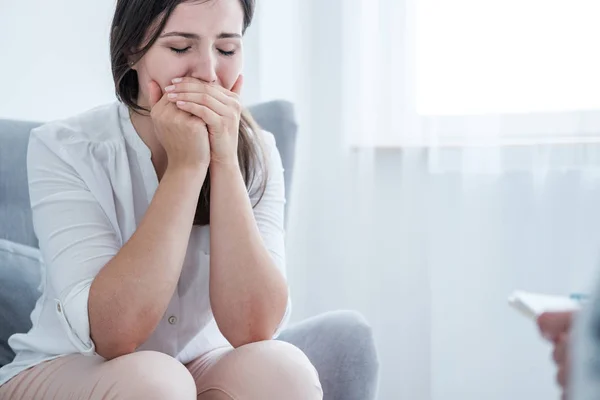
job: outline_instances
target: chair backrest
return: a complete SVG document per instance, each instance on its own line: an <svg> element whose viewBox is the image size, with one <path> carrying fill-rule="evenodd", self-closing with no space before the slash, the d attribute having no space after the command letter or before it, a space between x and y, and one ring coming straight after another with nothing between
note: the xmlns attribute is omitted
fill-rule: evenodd
<svg viewBox="0 0 600 400"><path fill-rule="evenodd" d="M0 238L27 245L37 247L38 241L33 231L27 181L26 161L27 147L30 131L35 127L39 126L40 122L6 120L0 120ZM249 108L253 116L262 128L274 134L278 149L281 155L285 171L286 195L288 199L292 182L292 178L297 128L293 104L286 101L272 101L255 105Z"/></svg>

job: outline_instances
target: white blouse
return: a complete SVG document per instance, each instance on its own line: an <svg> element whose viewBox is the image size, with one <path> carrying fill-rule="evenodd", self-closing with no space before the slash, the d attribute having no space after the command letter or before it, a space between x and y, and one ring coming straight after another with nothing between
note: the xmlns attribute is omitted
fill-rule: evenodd
<svg viewBox="0 0 600 400"><path fill-rule="evenodd" d="M41 286L42 293L31 315L32 327L28 333L12 335L8 342L16 354L14 361L0 369L0 385L22 371L39 363L69 354L95 355L95 345L91 339L88 312L88 298L92 280L133 234L144 215L159 185L151 158L151 152L135 131L130 119L128 109L121 103L115 102L66 120L49 123L32 131L28 151L28 177L34 228L39 241L44 263ZM229 345L217 326L212 313L209 296L209 226L193 226L179 282L165 314L153 334L138 350L152 350L162 352L186 363L215 348ZM284 183L282 162L272 134L261 132L267 158L268 176L266 191L253 212L264 243L285 277L284 230ZM249 190L252 204L256 204L260 193L255 186ZM290 299L277 335L287 322L290 312ZM257 171L256 185L260 184L261 171Z"/></svg>

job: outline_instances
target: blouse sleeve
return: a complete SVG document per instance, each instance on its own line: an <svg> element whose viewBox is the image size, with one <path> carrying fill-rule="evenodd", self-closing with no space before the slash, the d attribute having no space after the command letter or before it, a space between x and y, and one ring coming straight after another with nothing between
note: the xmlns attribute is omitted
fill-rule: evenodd
<svg viewBox="0 0 600 400"><path fill-rule="evenodd" d="M286 200L285 193L284 171L282 161L273 135L267 132L263 132L263 143L265 155L267 179L264 193L261 199L259 190L255 190L251 198L254 209L254 216L263 241L274 262L283 275L287 279L286 269L285 250L284 213ZM276 337L284 329L290 317L291 311L291 299L289 295L285 313L275 335ZM260 183L262 176L257 176L256 184Z"/></svg>
<svg viewBox="0 0 600 400"><path fill-rule="evenodd" d="M46 269L47 281L55 295L54 306L64 332L81 354L95 354L95 346L90 336L90 325L88 311L88 301L91 284L98 272L116 255L120 248L120 238L98 202L77 172L67 161L67 151L49 135L41 135L50 133L43 127L32 131L27 155L28 181L34 228L40 244L40 248Z"/></svg>

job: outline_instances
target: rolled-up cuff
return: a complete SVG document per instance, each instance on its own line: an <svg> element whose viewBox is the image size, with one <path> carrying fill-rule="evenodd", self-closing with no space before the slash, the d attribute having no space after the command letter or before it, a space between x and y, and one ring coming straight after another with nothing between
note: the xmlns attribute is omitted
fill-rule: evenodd
<svg viewBox="0 0 600 400"><path fill-rule="evenodd" d="M281 322L280 323L272 339L276 339L286 327L290 319L292 306L291 297L288 296L287 304L285 312Z"/></svg>
<svg viewBox="0 0 600 400"><path fill-rule="evenodd" d="M91 355L95 354L95 345L91 339L88 309L88 303L90 290L93 278L79 283L70 289L68 293L60 298L55 299L55 311L65 333L71 342L78 350L82 354L87 355Z"/></svg>

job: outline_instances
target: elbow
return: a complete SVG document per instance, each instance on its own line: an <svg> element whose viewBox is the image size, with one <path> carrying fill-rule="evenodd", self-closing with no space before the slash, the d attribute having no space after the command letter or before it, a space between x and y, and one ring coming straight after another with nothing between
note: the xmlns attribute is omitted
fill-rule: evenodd
<svg viewBox="0 0 600 400"><path fill-rule="evenodd" d="M239 325L230 327L227 331L231 334L225 336L233 347L236 348L249 344L273 339L277 331L285 316L287 300L281 309L274 313L272 309L260 312L252 313L247 318L245 324L247 329L239 329Z"/></svg>
<svg viewBox="0 0 600 400"><path fill-rule="evenodd" d="M146 340L144 327L146 328L140 320L132 315L122 315L118 317L108 318L103 314L98 312L98 308L90 307L89 318L90 336L95 347L95 352L106 360L110 360L133 353Z"/></svg>
<svg viewBox="0 0 600 400"><path fill-rule="evenodd" d="M137 349L138 345L131 341L123 340L116 341L96 341L96 353L108 361L112 360L125 355L132 354Z"/></svg>
<svg viewBox="0 0 600 400"><path fill-rule="evenodd" d="M286 315L288 304L288 290L284 282L277 290L271 291L276 295L255 297L244 301L242 307L234 307L217 299L212 299L213 313L216 322L221 332L232 346L236 348L253 343L270 340L274 338ZM234 308L242 309L236 313L230 311Z"/></svg>
<svg viewBox="0 0 600 400"><path fill-rule="evenodd" d="M273 332L267 329L253 329L241 334L235 335L228 339L230 343L234 348L238 348L250 344L270 340L273 338Z"/></svg>
<svg viewBox="0 0 600 400"><path fill-rule="evenodd" d="M107 362L108 361L130 354L134 352L134 350L126 347L118 348L120 347L108 347L104 349L98 349L97 354L104 358Z"/></svg>
<svg viewBox="0 0 600 400"><path fill-rule="evenodd" d="M249 344L273 339L275 333L280 321L276 321L272 316L268 317L266 315L255 314L249 315L245 318L231 321L220 326L221 331L230 344L235 348L238 348ZM218 318L215 318L218 326L220 321ZM243 326L246 328L241 328Z"/></svg>
<svg viewBox="0 0 600 400"><path fill-rule="evenodd" d="M114 325L104 323L103 325L91 324L91 337L95 347L95 352L106 360L111 360L135 352L142 342L136 331L127 328L115 330Z"/></svg>

